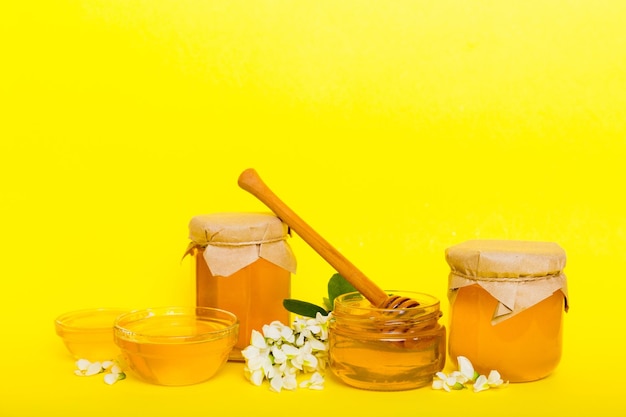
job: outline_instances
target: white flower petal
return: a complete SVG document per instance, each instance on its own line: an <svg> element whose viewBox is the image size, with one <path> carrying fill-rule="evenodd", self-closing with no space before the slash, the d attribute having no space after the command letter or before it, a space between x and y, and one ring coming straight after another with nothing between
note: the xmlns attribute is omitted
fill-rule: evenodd
<svg viewBox="0 0 626 417"><path fill-rule="evenodd" d="M294 331L290 327L284 326L281 330L280 335L281 333L281 338L289 343L293 343L295 337L294 335Z"/></svg>
<svg viewBox="0 0 626 417"><path fill-rule="evenodd" d="M90 376L98 374L102 372L102 366L100 362L94 362L89 365L84 374L87 376Z"/></svg>
<svg viewBox="0 0 626 417"><path fill-rule="evenodd" d="M78 369L85 372L91 363L89 360L85 359L80 359L76 361L76 365Z"/></svg>
<svg viewBox="0 0 626 417"><path fill-rule="evenodd" d="M324 315L319 312L317 312L315 317L316 321L322 325L326 324L328 320L329 316L330 315Z"/></svg>
<svg viewBox="0 0 626 417"><path fill-rule="evenodd" d="M491 386L497 386L502 385L504 381L502 379L498 371L494 370L491 370L487 378L487 383Z"/></svg>
<svg viewBox="0 0 626 417"><path fill-rule="evenodd" d="M260 332L256 330L252 330L251 335L251 345L259 349L262 349L267 348L267 345L264 337Z"/></svg>
<svg viewBox="0 0 626 417"><path fill-rule="evenodd" d="M271 379L281 375L283 373L282 372L278 366L273 366L269 360L268 361L263 367L263 368L266 378Z"/></svg>
<svg viewBox="0 0 626 417"><path fill-rule="evenodd" d="M110 385L114 384L115 383L119 380L119 374L117 373L109 373L104 376L104 382Z"/></svg>
<svg viewBox="0 0 626 417"><path fill-rule="evenodd" d="M445 373L441 372L438 372L434 375L436 375L436 377L442 380L444 380L448 377L447 376Z"/></svg>
<svg viewBox="0 0 626 417"><path fill-rule="evenodd" d="M487 382L487 377L483 375L480 375L476 380L476 381L473 386L474 392L478 392L489 389L489 386Z"/></svg>
<svg viewBox="0 0 626 417"><path fill-rule="evenodd" d="M432 384L432 388L435 389L440 390L438 389L443 389L444 381L439 379L435 380L434 380Z"/></svg>
<svg viewBox="0 0 626 417"><path fill-rule="evenodd" d="M283 382L282 377L278 376L270 379L270 389L275 392L280 392L282 388L283 384Z"/></svg>
<svg viewBox="0 0 626 417"><path fill-rule="evenodd" d="M263 379L264 381L264 375L263 371L259 369L250 373L249 378L252 383L257 386L261 386Z"/></svg>
<svg viewBox="0 0 626 417"><path fill-rule="evenodd" d="M276 346L271 347L271 352L274 358L274 362L278 364L282 364L283 363L287 360L287 356L285 352L278 347Z"/></svg>
<svg viewBox="0 0 626 417"><path fill-rule="evenodd" d="M295 374L288 373L288 374L283 377L283 388L289 390L293 390L297 388L297 382Z"/></svg>
<svg viewBox="0 0 626 417"><path fill-rule="evenodd" d="M282 346L282 350L288 357L292 358L300 354L300 349L292 345L287 344L283 344Z"/></svg>
<svg viewBox="0 0 626 417"><path fill-rule="evenodd" d="M317 368L318 364L318 360L317 357L311 354L310 354L303 356L304 362L303 360L303 365L306 369L306 371L310 372L314 372Z"/></svg>
<svg viewBox="0 0 626 417"><path fill-rule="evenodd" d="M274 341L279 341L281 338L281 330L275 325L264 325L263 328L263 334L265 337Z"/></svg>
<svg viewBox="0 0 626 417"><path fill-rule="evenodd" d="M259 356L254 356L256 357L252 357L247 360L247 367L252 371L254 371L262 369L266 364L268 359L267 357Z"/></svg>
<svg viewBox="0 0 626 417"><path fill-rule="evenodd" d="M450 386L451 387L455 385L457 383L463 383L458 381L456 376L452 375L448 376L447 376L444 381L446 385Z"/></svg>
<svg viewBox="0 0 626 417"><path fill-rule="evenodd" d="M327 345L323 342L319 340L315 339L310 339L309 342L311 346L312 349L318 351L324 351L327 349Z"/></svg>
<svg viewBox="0 0 626 417"><path fill-rule="evenodd" d="M458 356L457 359L458 363L459 371L463 376L469 380L474 380L475 378L475 374L473 366L471 363L469 359L464 356Z"/></svg>
<svg viewBox="0 0 626 417"><path fill-rule="evenodd" d="M318 372L314 372L309 380L303 381L300 385L300 387L312 389L316 390L320 390L323 389L324 381L324 379L322 375Z"/></svg>

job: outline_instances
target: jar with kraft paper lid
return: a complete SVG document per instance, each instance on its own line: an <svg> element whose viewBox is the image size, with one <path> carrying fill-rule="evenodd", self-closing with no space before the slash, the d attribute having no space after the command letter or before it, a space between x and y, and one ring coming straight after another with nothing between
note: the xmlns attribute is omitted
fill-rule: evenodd
<svg viewBox="0 0 626 417"><path fill-rule="evenodd" d="M512 382L523 382L537 380L548 376L559 364L562 352L563 316L568 307L567 281L563 271L566 261L565 251L556 243L546 242L503 240L471 240L446 249L445 256L450 269L448 281L448 294L450 306L448 353L452 359L462 355L469 359L478 373L487 375L491 370L497 370L505 380Z"/></svg>
<svg viewBox="0 0 626 417"><path fill-rule="evenodd" d="M229 357L230 361L244 361L240 351L249 345L252 329L262 331L262 326L276 320L289 324L290 314L283 306L283 300L291 297L291 274L296 272L296 259L287 241L289 234L289 227L273 214L263 213L214 213L193 217L189 224L190 242L187 253L195 256L196 294L196 304L200 307L212 307L230 311L239 318L239 338Z"/></svg>

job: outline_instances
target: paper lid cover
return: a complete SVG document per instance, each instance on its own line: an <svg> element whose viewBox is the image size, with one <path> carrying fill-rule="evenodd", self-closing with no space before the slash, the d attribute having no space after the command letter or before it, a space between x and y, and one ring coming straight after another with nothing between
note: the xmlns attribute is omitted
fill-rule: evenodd
<svg viewBox="0 0 626 417"><path fill-rule="evenodd" d="M550 296L559 289L565 297L565 311L568 307L567 281L563 270L566 263L566 253L558 244L551 242L504 240L470 240L446 249L445 256L451 270L449 276L449 295L452 302L458 288L471 285L479 285L499 301L492 323L496 323L514 316Z"/></svg>
<svg viewBox="0 0 626 417"><path fill-rule="evenodd" d="M273 214L265 213L214 213L194 216L189 223L189 237L191 241L188 247L186 255L196 248L204 249L203 256L212 274L216 276L229 276L259 259L263 258L293 273L296 273L296 259L286 240L289 236L289 227Z"/></svg>

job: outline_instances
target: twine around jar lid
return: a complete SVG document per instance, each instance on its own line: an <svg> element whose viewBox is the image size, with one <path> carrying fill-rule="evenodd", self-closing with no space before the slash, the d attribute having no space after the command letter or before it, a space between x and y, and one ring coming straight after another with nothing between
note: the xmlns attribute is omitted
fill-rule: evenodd
<svg viewBox="0 0 626 417"><path fill-rule="evenodd" d="M549 242L509 240L470 240L446 249L445 256L451 270L449 276L449 295L451 303L456 295L456 290L463 287L476 284L491 294L499 303L492 320L494 324L514 316L550 296L558 290L564 294L564 307L567 312L568 306L567 281L563 270L566 263L566 253L557 243Z"/></svg>
<svg viewBox="0 0 626 417"><path fill-rule="evenodd" d="M286 240L289 236L289 227L273 214L265 213L214 213L194 216L189 223L189 237L191 241L185 255L189 254L195 249L204 249L203 256L211 272L215 276L227 277L261 258L273 263L292 273L296 273L296 259Z"/></svg>

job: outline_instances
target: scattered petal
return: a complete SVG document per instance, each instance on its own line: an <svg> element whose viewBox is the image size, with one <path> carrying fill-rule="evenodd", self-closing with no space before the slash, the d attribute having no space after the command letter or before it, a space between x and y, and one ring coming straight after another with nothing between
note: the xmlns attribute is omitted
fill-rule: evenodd
<svg viewBox="0 0 626 417"><path fill-rule="evenodd" d="M434 379L432 384L432 388L435 389L443 389L444 387L444 381L440 379Z"/></svg>
<svg viewBox="0 0 626 417"><path fill-rule="evenodd" d="M104 376L104 382L110 385L111 385L118 381L119 374L115 373L109 373Z"/></svg>
<svg viewBox="0 0 626 417"><path fill-rule="evenodd" d="M319 390L323 389L324 383L324 379L322 375L318 372L314 372L309 380L303 381L300 385L300 387L305 388L313 389L315 390Z"/></svg>
<svg viewBox="0 0 626 417"><path fill-rule="evenodd" d="M501 377L498 371L495 370L491 370L487 378L487 383L491 386L499 386L504 384L504 382Z"/></svg>
<svg viewBox="0 0 626 417"><path fill-rule="evenodd" d="M78 376L91 376L104 373L104 382L110 385L118 381L126 378L126 376L117 362L108 360L101 362L91 362L85 359L79 359L76 363L77 369L74 370L74 374Z"/></svg>
<svg viewBox="0 0 626 417"><path fill-rule="evenodd" d="M489 389L489 386L487 377L483 375L480 375L476 380L476 381L473 386L473 388L474 392L478 392L483 391Z"/></svg>
<svg viewBox="0 0 626 417"><path fill-rule="evenodd" d="M82 371L86 371L89 366L91 363L89 360L85 359L79 359L76 363L78 370Z"/></svg>
<svg viewBox="0 0 626 417"><path fill-rule="evenodd" d="M102 372L102 366L100 362L94 362L89 365L85 371L85 376L89 376L98 374Z"/></svg>
<svg viewBox="0 0 626 417"><path fill-rule="evenodd" d="M457 359L459 368L459 372L469 381L474 381L477 377L476 373L469 359L464 356L459 356Z"/></svg>
<svg viewBox="0 0 626 417"><path fill-rule="evenodd" d="M442 372L437 372L434 376L432 384L433 389L449 391L454 390L461 390L467 388L466 384L473 382L473 391L478 392L505 385L509 383L503 381L498 371L492 370L488 376L478 374L474 369L469 359L461 355L457 359L459 370L446 374Z"/></svg>

